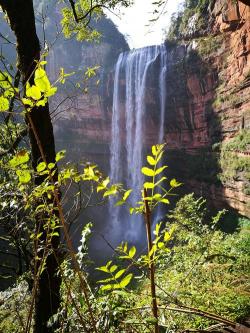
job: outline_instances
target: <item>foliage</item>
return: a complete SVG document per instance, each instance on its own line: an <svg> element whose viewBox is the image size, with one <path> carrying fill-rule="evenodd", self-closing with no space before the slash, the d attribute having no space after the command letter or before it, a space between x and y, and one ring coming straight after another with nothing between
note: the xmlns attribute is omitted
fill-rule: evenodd
<svg viewBox="0 0 250 333"><path fill-rule="evenodd" d="M133 2L130 0L97 0L93 1L87 0L79 0L75 2L71 1L71 7L64 7L62 10L62 17L61 24L63 28L63 32L66 38L70 38L72 35L76 37L76 39L80 41L84 40L89 42L98 40L101 36L99 32L95 29L91 29L89 23L93 20L98 20L102 16L104 8L111 10L115 8L118 4L119 5L127 7Z"/></svg>
<svg viewBox="0 0 250 333"><path fill-rule="evenodd" d="M222 172L219 176L223 182L227 181L231 181L236 179L240 177L244 179L249 179L249 169L250 165L248 156L243 153L247 151L250 143L250 139L249 134L247 130L241 130L234 138L224 143L220 144L219 149L220 147L220 152L219 161Z"/></svg>
<svg viewBox="0 0 250 333"><path fill-rule="evenodd" d="M185 1L182 11L172 16L172 20L170 26L167 36L168 39L179 39L189 37L194 35L197 36L203 35L207 25L206 18L207 9L210 2L210 0L192 0L188 1Z"/></svg>

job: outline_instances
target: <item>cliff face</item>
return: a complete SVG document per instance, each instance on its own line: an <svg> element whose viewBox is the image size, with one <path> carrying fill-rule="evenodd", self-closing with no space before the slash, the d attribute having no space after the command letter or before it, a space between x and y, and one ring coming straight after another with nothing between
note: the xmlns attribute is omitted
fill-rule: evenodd
<svg viewBox="0 0 250 333"><path fill-rule="evenodd" d="M192 190L210 198L216 206L221 207L225 204L237 210L242 215L250 216L250 190L249 186L250 154L250 97L250 7L239 2L219 0L210 3L209 21L210 31L201 37L195 30L186 40L182 46L170 46L172 54L173 64L169 74L168 95L169 106L166 115L166 132L165 139L178 161L183 180ZM180 168L183 162L186 168Z"/></svg>

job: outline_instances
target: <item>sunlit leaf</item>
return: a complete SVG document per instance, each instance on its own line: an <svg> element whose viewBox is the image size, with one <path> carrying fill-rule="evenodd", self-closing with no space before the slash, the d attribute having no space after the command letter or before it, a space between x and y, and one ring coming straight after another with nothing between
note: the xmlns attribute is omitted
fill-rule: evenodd
<svg viewBox="0 0 250 333"><path fill-rule="evenodd" d="M49 91L51 87L51 85L48 78L46 73L44 69L40 67L36 69L35 74L34 80L35 84L39 89L41 92L45 92L44 93Z"/></svg>
<svg viewBox="0 0 250 333"><path fill-rule="evenodd" d="M29 171L27 170L17 170L16 172L17 176L18 174L19 182L24 184L28 183L31 179L31 175Z"/></svg>
<svg viewBox="0 0 250 333"><path fill-rule="evenodd" d="M18 152L9 162L9 163L11 167L15 167L22 164L27 163L29 160L29 155L27 151L26 150L22 150Z"/></svg>
<svg viewBox="0 0 250 333"><path fill-rule="evenodd" d="M150 165L154 166L156 163L155 159L151 156L147 156L147 160Z"/></svg>
<svg viewBox="0 0 250 333"><path fill-rule="evenodd" d="M146 167L143 167L141 170L142 173L147 176L154 176L155 174L154 170L151 169Z"/></svg>
<svg viewBox="0 0 250 333"><path fill-rule="evenodd" d="M130 194L131 194L132 190L128 190L124 193L123 198L123 200L126 201Z"/></svg>
<svg viewBox="0 0 250 333"><path fill-rule="evenodd" d="M26 96L31 98L35 100L39 100L42 97L40 88L34 85L27 87L26 92Z"/></svg>
<svg viewBox="0 0 250 333"><path fill-rule="evenodd" d="M60 160L65 157L65 155L66 151L64 150L60 151L56 154L56 162L58 162Z"/></svg>
<svg viewBox="0 0 250 333"><path fill-rule="evenodd" d="M3 96L0 96L0 112L3 112L8 110L9 108L9 103L8 99Z"/></svg>
<svg viewBox="0 0 250 333"><path fill-rule="evenodd" d="M176 179L172 179L170 182L170 186L174 188L178 187L182 185L182 183L177 182Z"/></svg>
<svg viewBox="0 0 250 333"><path fill-rule="evenodd" d="M157 152L155 144L153 147L152 145L152 153L155 157L157 154Z"/></svg>
<svg viewBox="0 0 250 333"><path fill-rule="evenodd" d="M155 186L156 185L152 182L146 182L143 184L144 188L149 189L153 189Z"/></svg>
<svg viewBox="0 0 250 333"><path fill-rule="evenodd" d="M159 201L166 204L169 204L170 203L168 199L164 198L163 198Z"/></svg>
<svg viewBox="0 0 250 333"><path fill-rule="evenodd" d="M123 269L119 271L115 274L115 279L117 279L121 277L124 273L126 270L127 269Z"/></svg>
<svg viewBox="0 0 250 333"><path fill-rule="evenodd" d="M125 288L130 282L133 276L133 274L131 273L129 274L124 278L122 280L120 283L121 288Z"/></svg>
<svg viewBox="0 0 250 333"><path fill-rule="evenodd" d="M134 245L132 248L131 246L131 249L129 251L129 257L132 258L134 257L136 253L136 249Z"/></svg>
<svg viewBox="0 0 250 333"><path fill-rule="evenodd" d="M111 273L112 273L116 271L118 267L117 265L113 265L112 267L111 265L110 272Z"/></svg>
<svg viewBox="0 0 250 333"><path fill-rule="evenodd" d="M46 164L45 162L42 162L38 164L36 170L37 168L37 172L40 172L45 170L47 165Z"/></svg>
<svg viewBox="0 0 250 333"><path fill-rule="evenodd" d="M167 167L168 166L165 166L161 167L155 171L155 175L157 175L164 171Z"/></svg>

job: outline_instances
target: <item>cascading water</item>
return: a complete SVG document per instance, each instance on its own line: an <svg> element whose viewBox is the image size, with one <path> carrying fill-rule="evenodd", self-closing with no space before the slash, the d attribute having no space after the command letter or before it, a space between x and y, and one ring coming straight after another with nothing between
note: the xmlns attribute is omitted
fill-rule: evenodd
<svg viewBox="0 0 250 333"><path fill-rule="evenodd" d="M131 188L135 192L140 193L144 179L141 173L143 148L147 148L147 134L149 129L146 120L148 118L154 114L158 124L157 135L154 139L153 144L162 143L164 139L164 123L166 104L166 96L167 52L166 45L157 45L143 48L120 54L116 65L115 72L113 102L112 127L112 139L110 149L111 154L110 165L110 178L112 183L118 183L122 182L126 188ZM114 200L110 206L110 215L112 219L112 225L117 232L126 230L126 236L134 239L139 238L139 232L141 224L137 217L135 224L127 223L129 217L118 207L114 207ZM135 194L132 198L133 203L139 199ZM150 109L154 103L154 110Z"/></svg>

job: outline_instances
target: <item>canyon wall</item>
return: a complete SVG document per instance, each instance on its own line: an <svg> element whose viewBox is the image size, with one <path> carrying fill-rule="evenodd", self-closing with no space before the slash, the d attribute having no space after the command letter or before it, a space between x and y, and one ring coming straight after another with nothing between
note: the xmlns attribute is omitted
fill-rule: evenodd
<svg viewBox="0 0 250 333"><path fill-rule="evenodd" d="M169 105L166 114L166 131L165 140L180 166L180 173L190 189L209 198L215 206L220 207L227 206L235 209L244 216L250 216L250 189L249 185L250 175L250 80L250 7L240 2L219 0L220 1L211 1L207 11L208 29L202 32L194 29L190 35L183 36L182 45L173 43L169 46L172 51L172 57L176 62L170 70L168 89L168 96ZM194 20L194 15L188 21ZM199 26L197 21L195 26Z"/></svg>

